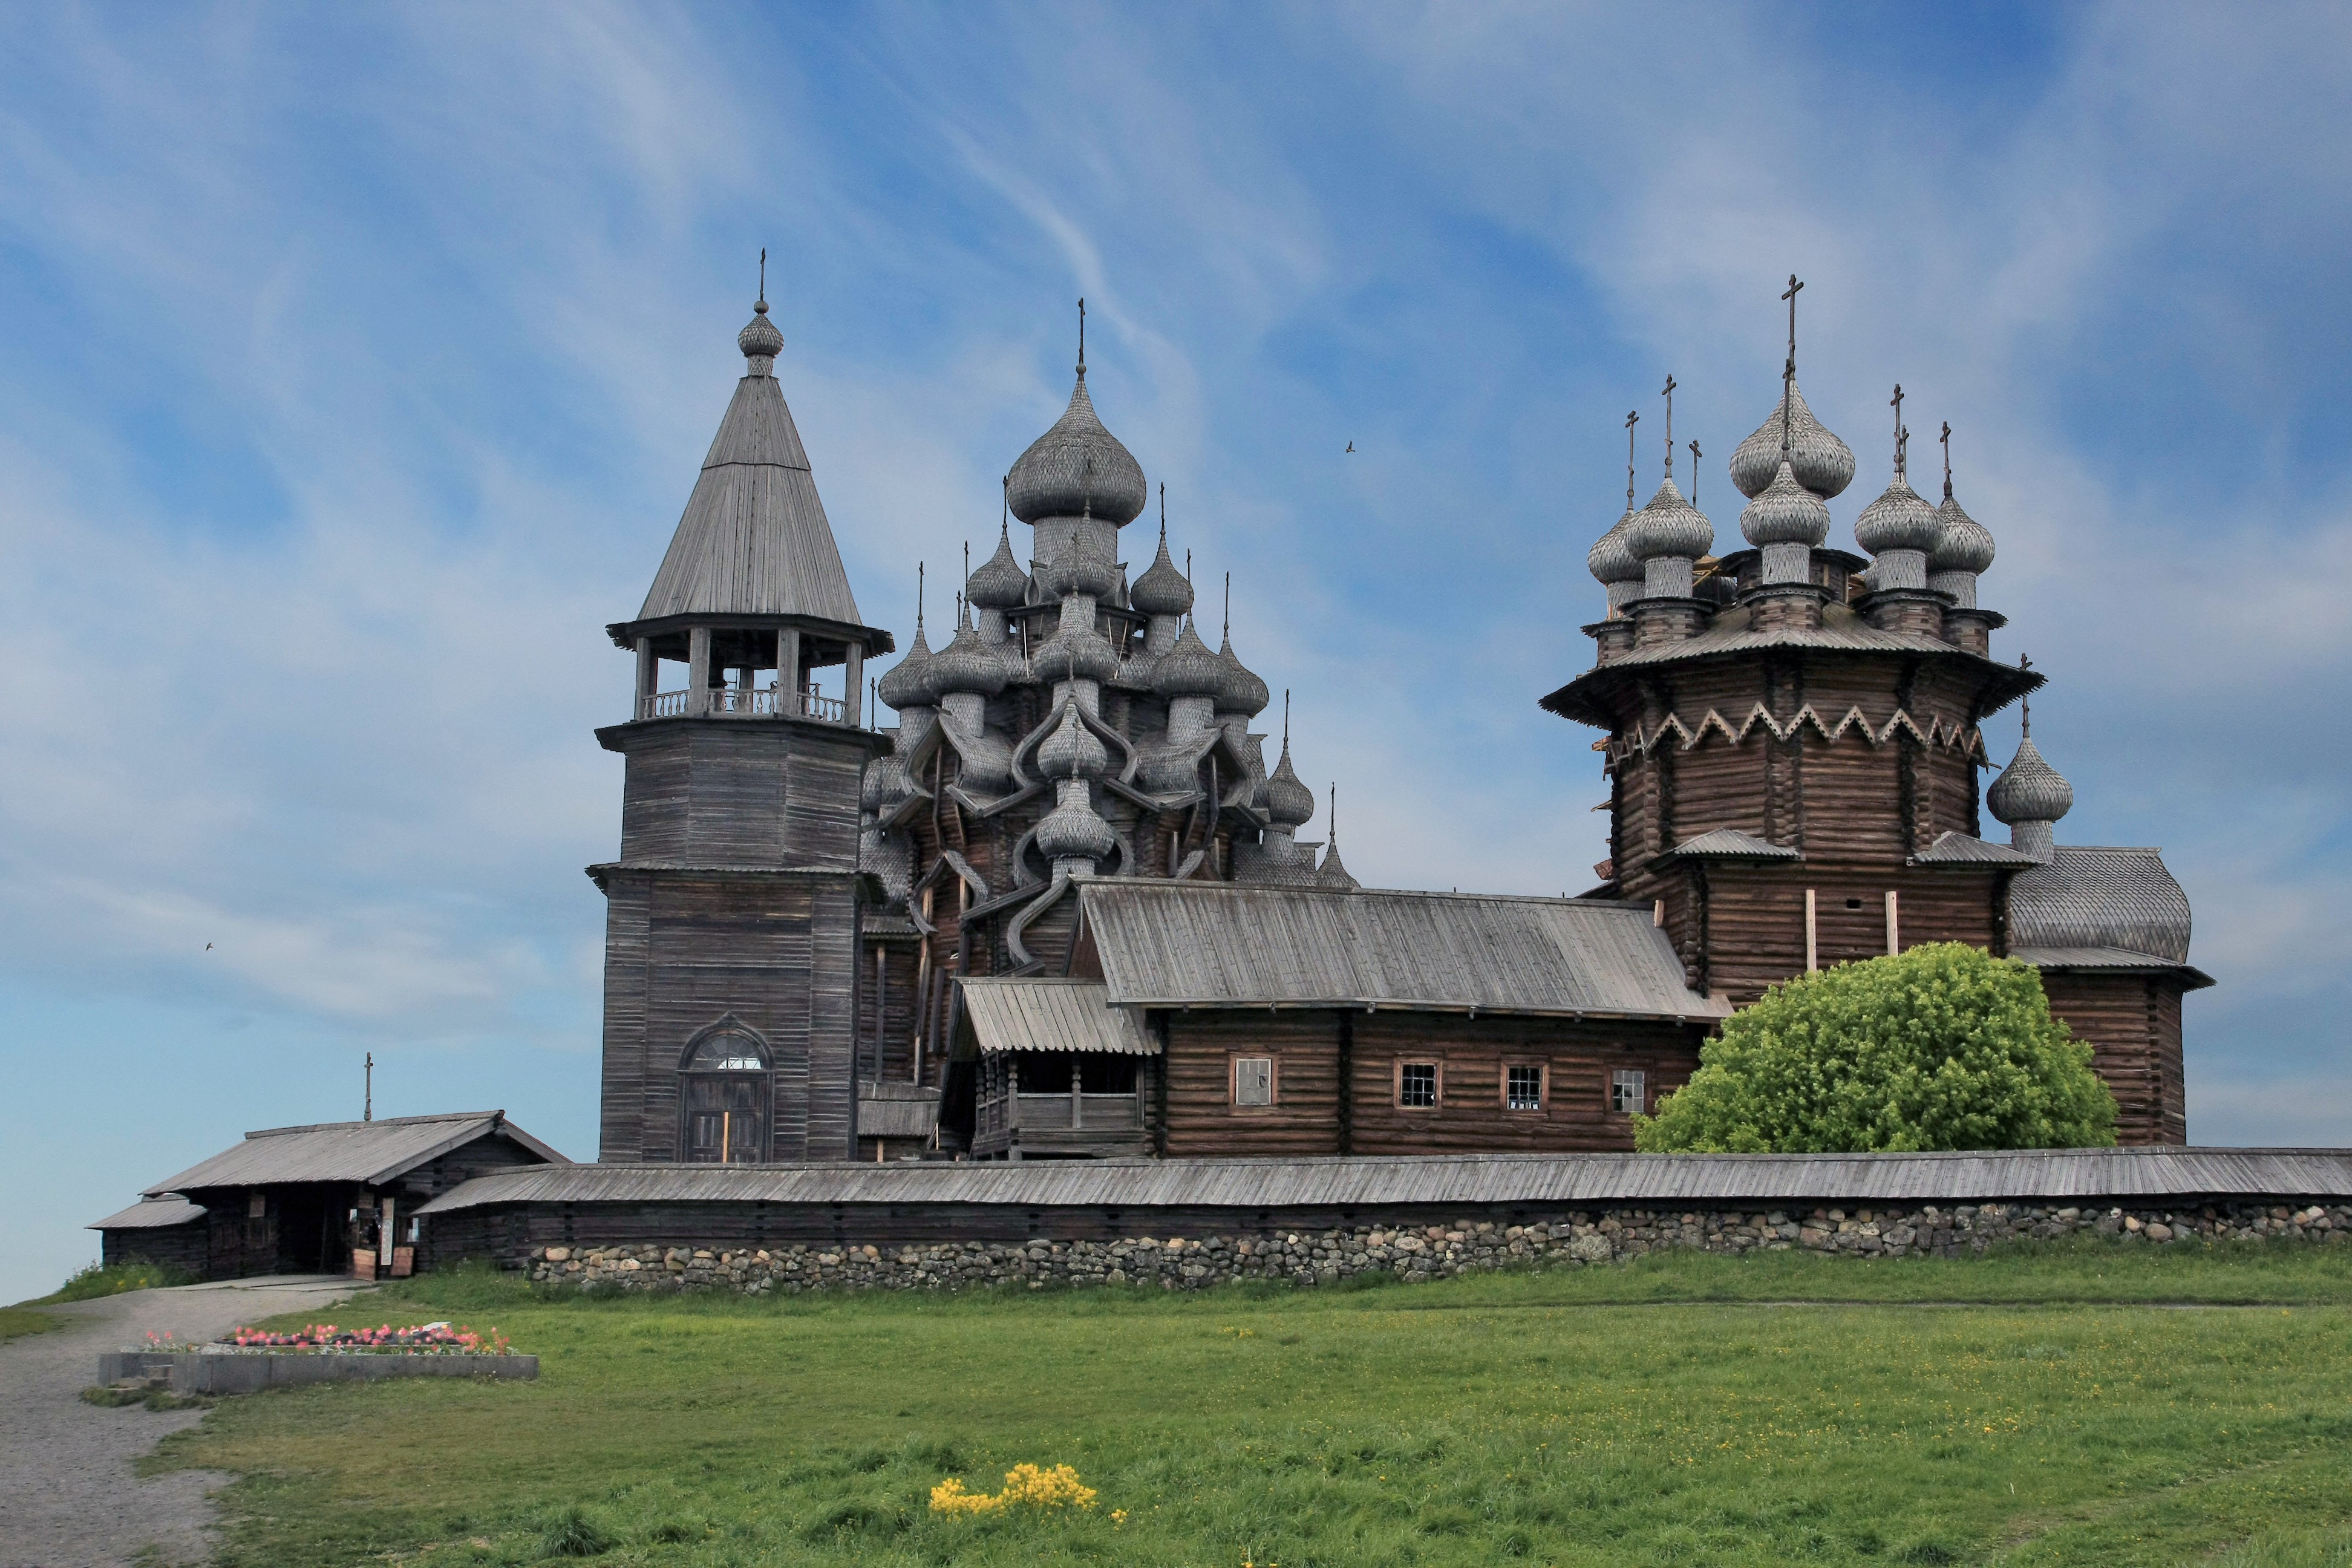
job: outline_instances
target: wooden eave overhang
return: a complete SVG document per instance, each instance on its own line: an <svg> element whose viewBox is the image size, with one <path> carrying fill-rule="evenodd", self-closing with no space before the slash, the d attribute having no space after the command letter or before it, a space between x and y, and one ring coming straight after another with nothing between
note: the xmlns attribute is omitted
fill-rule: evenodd
<svg viewBox="0 0 2352 1568"><path fill-rule="evenodd" d="M815 633L831 640L862 643L868 657L897 651L894 637L888 630L796 614L681 614L607 625L606 630L614 644L624 650L634 650L637 637L659 637L699 626L723 630L771 630L792 628Z"/></svg>
<svg viewBox="0 0 2352 1568"><path fill-rule="evenodd" d="M1837 659L1914 658L1957 661L1979 674L1978 721L2045 684L2041 672L2019 668L1940 641L1908 638L1885 646L1858 645L1832 636L1791 631L1726 647L1703 647L1704 633L1683 645L1640 650L1597 666L1539 700L1539 708L1564 718L1608 731L1619 728L1625 701L1646 680L1664 671L1755 659L1760 655L1783 653Z"/></svg>
<svg viewBox="0 0 2352 1568"><path fill-rule="evenodd" d="M627 739L667 729L700 726L730 733L780 725L793 727L832 740L852 739L874 757L888 753L896 743L888 732L796 714L724 714L708 713L663 716L625 721L599 728L593 732L604 750L625 753Z"/></svg>

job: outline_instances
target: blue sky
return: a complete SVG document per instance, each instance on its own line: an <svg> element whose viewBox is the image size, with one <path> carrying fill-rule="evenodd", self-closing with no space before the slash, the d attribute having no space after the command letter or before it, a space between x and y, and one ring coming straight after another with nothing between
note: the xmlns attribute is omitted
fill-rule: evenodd
<svg viewBox="0 0 2352 1568"><path fill-rule="evenodd" d="M1588 544L1622 510L1624 410L1643 410L1643 492L1654 484L1659 384L1677 376L1676 436L1703 442L1699 504L1735 538L1724 459L1776 396L1782 278L1804 275L1802 384L1862 462L1833 540L1885 479L1890 384L1918 432L1951 420L1961 498L2000 542L1982 595L2050 678L2036 739L2079 791L2061 841L2161 845L2197 908L2196 959L2222 982L2188 1005L2192 1137L2216 1142L2352 1144L2347 744L2332 704L2352 673L2352 615L2331 574L2352 533L2347 436L2352 22L2334 8L2062 7L610 7L16 9L0 16L0 1297L41 1290L95 1250L81 1225L254 1127L353 1116L371 1049L383 1115L499 1105L574 1156L593 1157L602 900L580 870L616 844L619 768L590 732L622 715L631 670L600 629L639 603L730 389L761 246L786 349L779 365L867 618L908 631L914 570L993 532L998 475L1066 399L1080 292L1097 408L1139 457L1205 580L1233 571L1237 648L1296 704L1301 772L1339 782L1349 865L1375 884L1572 892L1603 852L1593 738L1533 706L1590 659Z"/></svg>

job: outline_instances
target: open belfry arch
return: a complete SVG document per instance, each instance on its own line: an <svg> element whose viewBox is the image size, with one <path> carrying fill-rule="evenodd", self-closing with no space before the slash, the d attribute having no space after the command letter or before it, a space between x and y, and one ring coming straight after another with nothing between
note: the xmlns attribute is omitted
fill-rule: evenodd
<svg viewBox="0 0 2352 1568"><path fill-rule="evenodd" d="M1979 725L2044 682L2029 662L2001 663L1990 645L2005 618L1978 604L1979 579L1994 560L1994 539L1955 499L1946 424L1942 502L1932 506L1911 487L1901 387L1893 391L1890 480L1853 525L1862 555L1830 547L1830 505L1855 478L1853 452L1813 416L1796 383L1795 302L1801 283L1790 279L1790 344L1780 398L1729 460L1747 549L1714 554L1715 527L1674 482L1669 378L1665 475L1647 504L1634 505L1635 415L1630 415L1626 511L1592 546L1588 564L1607 593L1606 617L1584 628L1599 648L1595 667L1542 700L1548 710L1601 730L1612 838L1599 895L1651 903L1695 987L1743 1005L1792 974L1930 942L1956 940L2037 964L2054 1009L2086 1041L2120 1105L2124 1142L2185 1142L2180 998L2210 981L2189 963L2189 908L2155 850L2058 847L2052 833L2074 795L2028 739L1980 803L2013 829L2007 846L1982 837L1977 770L1988 764Z"/></svg>

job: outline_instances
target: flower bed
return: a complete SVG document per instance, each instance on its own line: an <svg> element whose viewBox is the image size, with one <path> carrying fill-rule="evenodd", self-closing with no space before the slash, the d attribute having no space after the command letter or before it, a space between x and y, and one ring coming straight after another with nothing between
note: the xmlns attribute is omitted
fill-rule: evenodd
<svg viewBox="0 0 2352 1568"><path fill-rule="evenodd" d="M351 1353L500 1355L509 1354L509 1340L493 1329L480 1333L466 1326L443 1321L406 1327L343 1328L329 1323L312 1324L293 1331L274 1331L241 1326L221 1341L201 1344L178 1342L171 1334L147 1334L150 1352L199 1352L208 1354L242 1353Z"/></svg>

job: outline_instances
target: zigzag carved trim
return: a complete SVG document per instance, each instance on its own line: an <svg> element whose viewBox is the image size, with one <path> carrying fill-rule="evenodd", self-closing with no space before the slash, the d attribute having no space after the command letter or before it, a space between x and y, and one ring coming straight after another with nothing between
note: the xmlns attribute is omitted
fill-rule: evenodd
<svg viewBox="0 0 2352 1568"><path fill-rule="evenodd" d="M1899 707L1884 725L1874 727L1856 704L1832 724L1808 703L1783 724L1758 702L1736 727L1717 710L1710 709L1694 726L1671 711L1645 734L1637 727L1617 742L1599 743L1612 761L1631 754L1648 754L1663 746L1671 731L1677 750L1694 750L1712 731L1732 746L1743 745L1759 726L1775 740L1789 741L1808 725L1824 743L1833 743L1852 731L1874 747L1894 741L1898 731L1906 731L1924 747L1953 750L1976 760L1986 754L1979 731L1932 713L1924 727L1914 716Z"/></svg>

